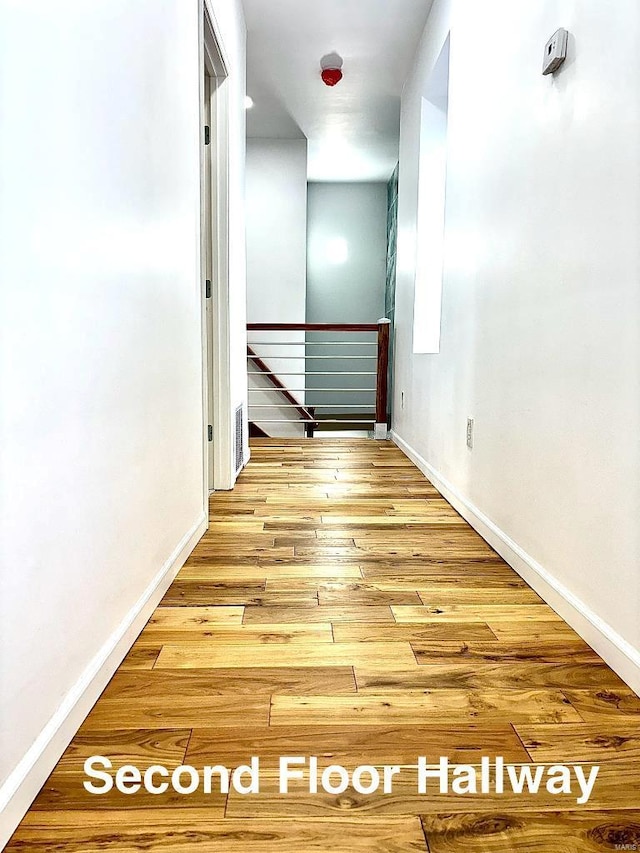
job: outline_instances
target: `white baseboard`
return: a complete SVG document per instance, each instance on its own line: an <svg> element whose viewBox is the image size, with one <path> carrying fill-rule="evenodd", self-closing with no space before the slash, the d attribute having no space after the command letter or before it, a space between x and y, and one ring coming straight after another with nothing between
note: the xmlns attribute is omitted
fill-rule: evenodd
<svg viewBox="0 0 640 853"><path fill-rule="evenodd" d="M524 550L479 509L475 506L393 430L390 436L394 442L425 475L443 496L488 543L607 663L635 692L640 694L640 652L621 636L614 629Z"/></svg>
<svg viewBox="0 0 640 853"><path fill-rule="evenodd" d="M206 530L208 519L204 512L178 545L172 554L122 621L88 665L31 747L0 789L0 851L4 848L52 770L142 629L191 552Z"/></svg>

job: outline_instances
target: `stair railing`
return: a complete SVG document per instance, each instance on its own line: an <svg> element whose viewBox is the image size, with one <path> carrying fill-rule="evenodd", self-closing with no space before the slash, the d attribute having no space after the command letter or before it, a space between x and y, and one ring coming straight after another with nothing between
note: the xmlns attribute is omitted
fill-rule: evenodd
<svg viewBox="0 0 640 853"><path fill-rule="evenodd" d="M290 323L249 323L247 327L249 338L247 352L249 376L266 377L283 398L278 404L253 402L252 395L265 390L249 387L249 420L258 424L292 424L291 419L271 416L272 412L261 417L261 409L287 408L297 413L299 423L304 423L306 435L312 437L315 430L329 424L338 429L340 425L371 430L377 439L387 438L388 429L387 414L390 321L384 318L374 324ZM277 371L270 368L270 364L281 366L283 362L294 362L291 370L284 366ZM296 339L291 333L305 333L305 340ZM288 347L297 347L293 355L289 355ZM305 370L299 370L300 362L304 362Z"/></svg>

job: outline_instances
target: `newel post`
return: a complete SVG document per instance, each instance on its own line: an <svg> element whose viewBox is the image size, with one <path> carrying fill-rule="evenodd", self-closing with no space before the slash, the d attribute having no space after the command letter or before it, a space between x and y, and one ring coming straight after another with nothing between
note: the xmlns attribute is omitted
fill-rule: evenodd
<svg viewBox="0 0 640 853"><path fill-rule="evenodd" d="M376 396L376 420L374 434L374 439L387 439L387 406L388 384L389 351L390 331L390 319L382 318L378 322L377 357Z"/></svg>

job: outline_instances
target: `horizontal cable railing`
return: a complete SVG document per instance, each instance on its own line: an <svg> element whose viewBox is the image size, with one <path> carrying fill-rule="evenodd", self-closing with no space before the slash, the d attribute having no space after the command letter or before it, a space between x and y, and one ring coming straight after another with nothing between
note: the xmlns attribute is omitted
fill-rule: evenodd
<svg viewBox="0 0 640 853"><path fill-rule="evenodd" d="M389 320L384 319L375 324L249 323L247 329L250 336L247 353L249 378L249 419L259 427L281 424L304 424L306 434L312 437L315 430L327 424L359 427L368 426L376 437L387 437L387 379L389 352ZM257 402L269 390L276 395L277 401ZM309 335L329 335L328 339L312 339ZM323 377L336 377L336 380L316 382ZM368 377L353 384L355 377ZM293 418L281 417L288 410ZM354 334L365 339L353 340ZM303 333L304 337L292 338Z"/></svg>
<svg viewBox="0 0 640 853"><path fill-rule="evenodd" d="M375 346L375 341L304 341L305 346L310 347L324 347L328 346L351 347L370 347ZM259 346L272 347L276 346L281 347L300 347L300 341L280 341L276 344L272 341L250 341L255 346Z"/></svg>

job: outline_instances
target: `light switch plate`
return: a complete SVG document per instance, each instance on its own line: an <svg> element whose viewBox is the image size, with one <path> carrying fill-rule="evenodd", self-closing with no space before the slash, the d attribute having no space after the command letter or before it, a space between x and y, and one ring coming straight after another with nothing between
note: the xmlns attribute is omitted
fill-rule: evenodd
<svg viewBox="0 0 640 853"><path fill-rule="evenodd" d="M566 58L567 52L568 33L566 29L560 28L554 33L545 46L542 71L543 75L553 74L559 68Z"/></svg>

